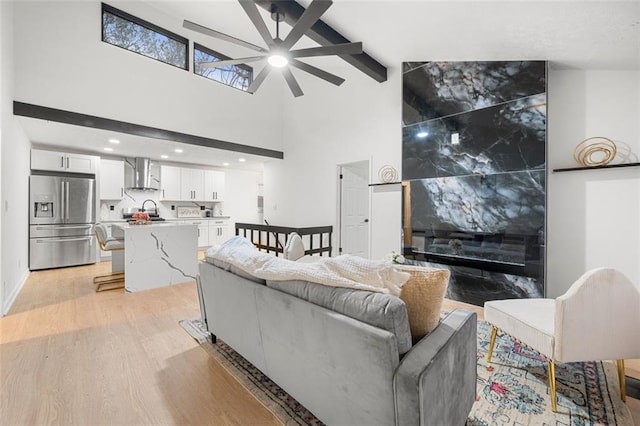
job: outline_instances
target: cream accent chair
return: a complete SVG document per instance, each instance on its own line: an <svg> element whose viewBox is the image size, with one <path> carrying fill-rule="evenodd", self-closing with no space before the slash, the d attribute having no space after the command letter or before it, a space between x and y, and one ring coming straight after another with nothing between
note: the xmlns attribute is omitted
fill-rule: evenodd
<svg viewBox="0 0 640 426"><path fill-rule="evenodd" d="M544 355L548 360L548 373L553 413L557 411L555 373L555 363L607 360L617 360L621 397L626 402L624 359L640 358L640 287L617 270L609 268L598 268L586 272L571 286L565 294L555 299L524 299L489 301L484 304L484 318L493 326L487 359L490 363L498 329L506 333Z"/></svg>
<svg viewBox="0 0 640 426"><path fill-rule="evenodd" d="M124 251L124 242L125 241L108 236L108 232L106 226L101 223L96 223L93 228L99 246L102 251ZM122 288L125 286L124 279L124 271L113 271L113 269L111 274L101 275L94 277L93 281L96 286L96 292L104 290L109 290L118 288Z"/></svg>

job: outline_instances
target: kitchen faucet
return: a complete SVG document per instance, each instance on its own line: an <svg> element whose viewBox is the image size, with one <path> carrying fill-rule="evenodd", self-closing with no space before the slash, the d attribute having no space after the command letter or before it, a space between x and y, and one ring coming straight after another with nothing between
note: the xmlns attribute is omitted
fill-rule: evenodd
<svg viewBox="0 0 640 426"><path fill-rule="evenodd" d="M150 199L146 199L148 200L143 201L141 210L143 211L141 212L145 212L145 204L148 202L152 202L154 206L155 210L155 213L158 214L158 208L156 202Z"/></svg>

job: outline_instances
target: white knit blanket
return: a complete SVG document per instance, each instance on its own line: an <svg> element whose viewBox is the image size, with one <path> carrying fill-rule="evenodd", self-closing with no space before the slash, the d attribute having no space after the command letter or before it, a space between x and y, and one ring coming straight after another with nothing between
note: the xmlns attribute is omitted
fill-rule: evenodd
<svg viewBox="0 0 640 426"><path fill-rule="evenodd" d="M372 260L350 255L323 258L317 262L309 263L290 261L257 251L251 242L245 238L236 236L218 246L211 247L206 253L206 259L210 262L214 259L228 263L258 278L277 281L299 280L312 282L335 287L343 287L399 295L401 286L407 281L410 275L395 268L389 262Z"/></svg>

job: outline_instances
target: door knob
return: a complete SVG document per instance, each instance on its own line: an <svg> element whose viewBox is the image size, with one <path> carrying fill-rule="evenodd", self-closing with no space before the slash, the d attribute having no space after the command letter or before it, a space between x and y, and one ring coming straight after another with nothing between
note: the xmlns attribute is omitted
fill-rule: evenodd
<svg viewBox="0 0 640 426"><path fill-rule="evenodd" d="M364 219L364 223L368 223L369 221L369 219Z"/></svg>

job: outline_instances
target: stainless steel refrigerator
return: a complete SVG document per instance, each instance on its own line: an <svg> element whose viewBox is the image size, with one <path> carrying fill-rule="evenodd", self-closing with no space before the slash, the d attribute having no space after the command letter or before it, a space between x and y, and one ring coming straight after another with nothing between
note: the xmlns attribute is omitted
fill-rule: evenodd
<svg viewBox="0 0 640 426"><path fill-rule="evenodd" d="M30 238L29 269L34 270L95 263L96 259L96 245L92 230L95 220L95 180L90 178L38 175L31 175L30 180Z"/></svg>

